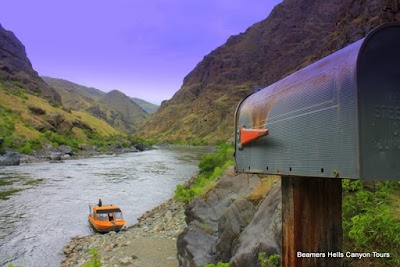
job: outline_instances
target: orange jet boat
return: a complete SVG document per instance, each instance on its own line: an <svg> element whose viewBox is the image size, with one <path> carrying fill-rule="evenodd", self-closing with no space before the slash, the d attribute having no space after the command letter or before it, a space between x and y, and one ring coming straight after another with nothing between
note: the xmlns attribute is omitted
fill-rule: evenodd
<svg viewBox="0 0 400 267"><path fill-rule="evenodd" d="M90 223L96 231L102 233L106 233L112 231L118 232L125 224L125 220L123 219L122 212L118 206L110 205L103 205L100 199L98 205L93 206L89 205L90 211L88 218Z"/></svg>

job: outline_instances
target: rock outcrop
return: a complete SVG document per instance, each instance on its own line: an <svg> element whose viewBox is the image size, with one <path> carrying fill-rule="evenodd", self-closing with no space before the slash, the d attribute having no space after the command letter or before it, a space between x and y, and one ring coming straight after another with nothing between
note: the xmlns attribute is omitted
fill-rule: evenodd
<svg viewBox="0 0 400 267"><path fill-rule="evenodd" d="M231 170L223 175L217 185L206 194L193 201L187 206L185 211L187 226L179 236L177 243L179 264L186 267L203 266L210 263L225 262L230 262L232 266L257 266L258 252L264 252L268 255L280 253L281 243L281 202L280 183L277 177L261 177L257 175L242 174L234 175Z"/></svg>
<svg viewBox="0 0 400 267"><path fill-rule="evenodd" d="M206 55L200 63L184 78L182 88L168 101L163 102L160 108L148 121L140 133L147 137L156 137L162 140L187 139L199 139L214 140L232 138L234 111L239 101L251 92L254 85L265 87L302 68L330 54L363 37L373 28L384 22L400 20L400 15L398 1L382 0L335 0L331 1L317 0L285 0L275 7L267 19L253 25L243 33L229 38L225 44Z"/></svg>
<svg viewBox="0 0 400 267"><path fill-rule="evenodd" d="M3 155L0 155L0 166L8 166L19 165L20 163L20 154L16 152L8 152Z"/></svg>
<svg viewBox="0 0 400 267"><path fill-rule="evenodd" d="M265 252L266 255L281 254L282 238L281 204L281 192L280 183L278 182L270 191L257 209L257 211L248 226L243 231L237 241L233 256L230 260L230 266L234 267L247 266L259 266L258 258L259 252Z"/></svg>
<svg viewBox="0 0 400 267"><path fill-rule="evenodd" d="M54 104L61 103L61 97L52 87L47 84L39 77L37 72L33 70L32 65L27 56L24 46L11 31L6 31L0 24L0 83L4 87L16 91L23 90L33 94L38 95L48 100Z"/></svg>

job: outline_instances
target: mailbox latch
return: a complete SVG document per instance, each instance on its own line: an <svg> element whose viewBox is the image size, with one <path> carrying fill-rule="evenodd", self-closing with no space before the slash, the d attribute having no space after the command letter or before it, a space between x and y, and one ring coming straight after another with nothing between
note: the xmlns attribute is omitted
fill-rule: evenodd
<svg viewBox="0 0 400 267"><path fill-rule="evenodd" d="M239 141L240 139L239 149L243 149L243 146L247 144L264 136L268 135L269 130L267 129L247 129L242 126L239 129Z"/></svg>

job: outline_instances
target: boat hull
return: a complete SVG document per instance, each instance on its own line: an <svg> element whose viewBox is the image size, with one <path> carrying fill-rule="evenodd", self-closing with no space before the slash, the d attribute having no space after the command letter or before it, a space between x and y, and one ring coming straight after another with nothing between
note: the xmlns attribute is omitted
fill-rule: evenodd
<svg viewBox="0 0 400 267"><path fill-rule="evenodd" d="M125 221L124 220L118 221L112 221L114 222L106 221L99 221L94 219L93 216L89 216L88 220L91 225L97 232L102 233L109 233L107 232L113 231L117 232L121 230L125 223Z"/></svg>

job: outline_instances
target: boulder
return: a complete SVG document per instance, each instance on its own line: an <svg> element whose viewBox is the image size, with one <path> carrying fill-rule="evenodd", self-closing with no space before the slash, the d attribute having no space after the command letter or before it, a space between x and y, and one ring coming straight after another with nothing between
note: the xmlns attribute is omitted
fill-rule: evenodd
<svg viewBox="0 0 400 267"><path fill-rule="evenodd" d="M216 262L215 243L217 239L216 234L209 234L193 224L192 224L187 227L184 230L178 237L177 243L178 257L179 266L192 267L203 266L211 262Z"/></svg>
<svg viewBox="0 0 400 267"><path fill-rule="evenodd" d="M46 122L48 123L55 128L56 128L65 120L64 116L58 113L53 113L55 114L46 114L45 117Z"/></svg>
<svg viewBox="0 0 400 267"><path fill-rule="evenodd" d="M35 106L30 106L28 107L31 112L35 115L42 115L46 114L46 110L43 109L39 107Z"/></svg>
<svg viewBox="0 0 400 267"><path fill-rule="evenodd" d="M140 152L140 150L139 150L135 147L129 147L131 148L126 148L122 151L125 153L138 152Z"/></svg>
<svg viewBox="0 0 400 267"><path fill-rule="evenodd" d="M85 144L80 144L78 147L79 149L85 151L90 151L88 152L93 151L95 150L95 147L91 145Z"/></svg>
<svg viewBox="0 0 400 267"><path fill-rule="evenodd" d="M70 159L71 158L70 154L64 154L62 157L62 159Z"/></svg>
<svg viewBox="0 0 400 267"><path fill-rule="evenodd" d="M281 184L279 180L274 185L265 198L259 206L251 221L241 234L239 238L234 252L229 265L233 267L246 266L259 266L258 255L261 252L265 252L267 256L275 254L281 254L282 237L281 218Z"/></svg>
<svg viewBox="0 0 400 267"><path fill-rule="evenodd" d="M59 153L59 151L51 145L48 145L44 146L40 149L35 151L34 157L35 156L36 158L45 159L49 159L52 152L53 153Z"/></svg>
<svg viewBox="0 0 400 267"><path fill-rule="evenodd" d="M60 152L52 152L50 155L50 159L53 161L57 161L61 160L62 153Z"/></svg>
<svg viewBox="0 0 400 267"><path fill-rule="evenodd" d="M73 149L69 146L64 145L60 145L58 148L59 151L65 154L67 154L72 155L73 153Z"/></svg>
<svg viewBox="0 0 400 267"><path fill-rule="evenodd" d="M203 200L203 198L199 198L188 205L185 211L187 226L181 235L178 236L177 246L178 252L178 260L181 266L188 266L192 267L199 266L203 266L217 261L216 244L218 237L218 219L224 211L232 202L228 197L229 191L218 189L220 190L211 190Z"/></svg>
<svg viewBox="0 0 400 267"><path fill-rule="evenodd" d="M73 127L73 124L67 121L62 121L57 127L57 131L60 133L66 134L70 133Z"/></svg>
<svg viewBox="0 0 400 267"><path fill-rule="evenodd" d="M43 133L43 132L50 131L55 132L56 130L51 124L45 121L32 120L30 121L33 127L37 130Z"/></svg>
<svg viewBox="0 0 400 267"><path fill-rule="evenodd" d="M19 165L20 163L20 154L16 152L8 152L3 155L0 155L0 166L8 166Z"/></svg>
<svg viewBox="0 0 400 267"><path fill-rule="evenodd" d="M186 206L185 214L187 226L178 238L177 245L179 266L186 267L203 266L210 263L215 264L219 262L229 262L231 266L260 266L257 255L261 252L265 252L267 256L281 253L281 201L280 180L275 176L268 177L251 174L235 174L232 168L226 171L214 188L204 195L197 198Z"/></svg>
<svg viewBox="0 0 400 267"><path fill-rule="evenodd" d="M221 178L216 187L203 196L196 199L187 205L185 212L187 226L179 236L177 241L178 259L180 266L203 266L209 263L217 263L220 259L221 254L217 248L226 245L225 243L229 242L229 248L223 252L224 255L229 254L232 249L233 240L228 234L229 228L234 229L237 225L231 226L226 225L221 227L227 231L222 236L219 232L219 222L223 220L236 210L240 210L239 214L238 225L244 225L246 220L250 221L247 211L242 212L254 204L243 199L250 194L254 188L261 184L260 178L256 175L241 174L239 175L232 175L232 171L230 168ZM231 212L227 211L232 205ZM225 242L226 239L230 240Z"/></svg>
<svg viewBox="0 0 400 267"><path fill-rule="evenodd" d="M75 127L77 127L81 129L85 129L88 130L93 131L93 130L88 124L84 122L79 120L76 120L72 122L72 125Z"/></svg>
<svg viewBox="0 0 400 267"><path fill-rule="evenodd" d="M219 219L218 224L218 238L216 246L217 247L218 255L219 260L223 262L229 262L232 256L234 248L236 244L236 240L243 230L249 223L252 219L255 212L255 208L252 202L246 200L241 198L237 200L225 210Z"/></svg>
<svg viewBox="0 0 400 267"><path fill-rule="evenodd" d="M140 143L136 144L133 146L140 151L144 151L146 148L144 144Z"/></svg>
<svg viewBox="0 0 400 267"><path fill-rule="evenodd" d="M114 149L122 149L123 147L121 143L122 142L116 141L114 145Z"/></svg>

